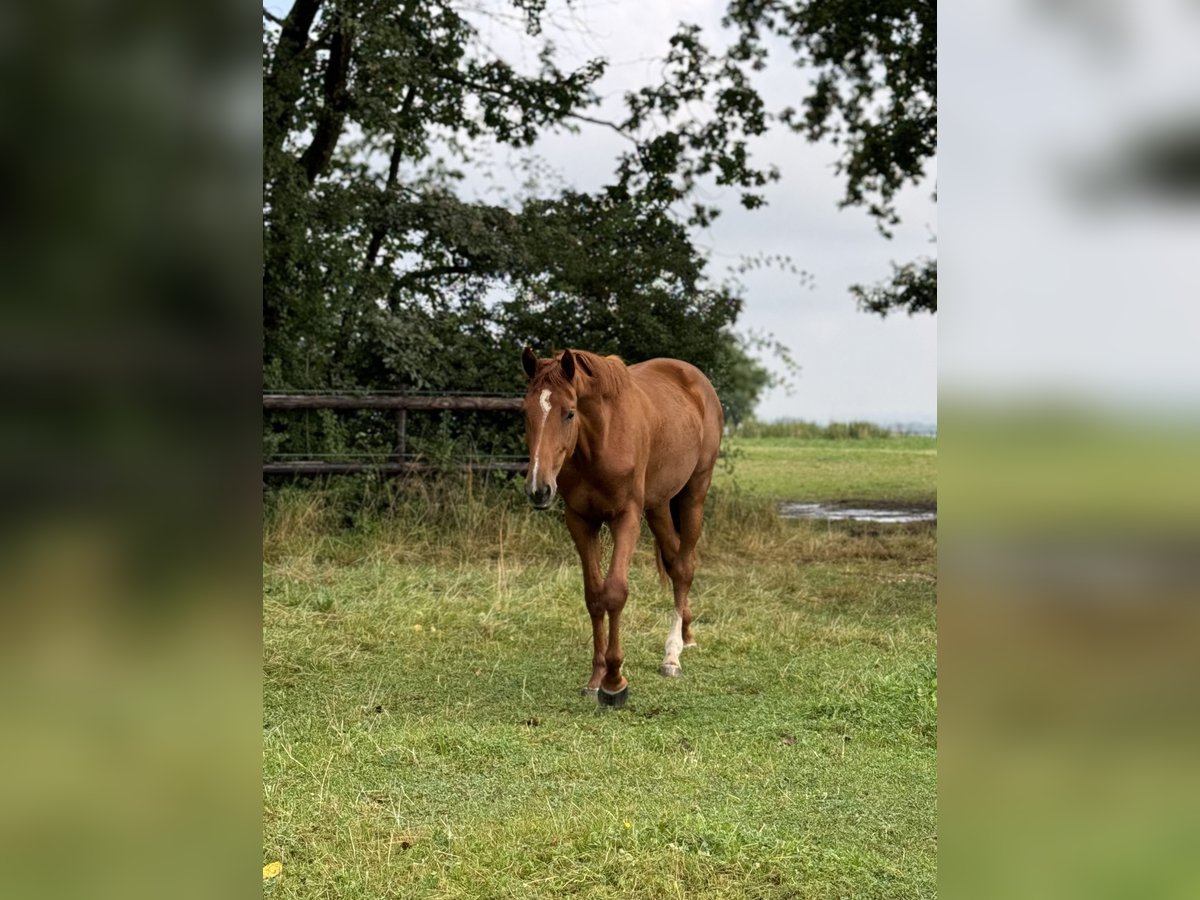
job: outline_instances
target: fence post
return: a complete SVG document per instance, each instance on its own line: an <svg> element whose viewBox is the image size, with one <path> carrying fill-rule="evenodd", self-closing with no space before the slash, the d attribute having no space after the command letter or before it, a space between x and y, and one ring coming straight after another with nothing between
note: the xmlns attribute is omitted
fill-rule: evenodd
<svg viewBox="0 0 1200 900"><path fill-rule="evenodd" d="M407 410L403 407L396 409L396 454L397 462L403 462L406 451L406 418Z"/></svg>

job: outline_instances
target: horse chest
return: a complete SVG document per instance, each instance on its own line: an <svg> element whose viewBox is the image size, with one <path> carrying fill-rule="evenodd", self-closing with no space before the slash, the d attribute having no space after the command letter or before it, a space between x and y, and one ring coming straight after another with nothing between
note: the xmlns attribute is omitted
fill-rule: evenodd
<svg viewBox="0 0 1200 900"><path fill-rule="evenodd" d="M560 491L566 504L583 517L597 521L609 519L630 505L640 503L644 492L639 475L631 466L607 468L593 465L585 475L573 466L565 466L559 476Z"/></svg>

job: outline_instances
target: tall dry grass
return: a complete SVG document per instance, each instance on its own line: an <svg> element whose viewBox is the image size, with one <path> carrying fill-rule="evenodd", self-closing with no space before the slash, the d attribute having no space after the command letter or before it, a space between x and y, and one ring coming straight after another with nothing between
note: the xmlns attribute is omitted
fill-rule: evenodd
<svg viewBox="0 0 1200 900"><path fill-rule="evenodd" d="M275 488L265 495L263 551L265 561L354 562L367 556L390 561L454 564L472 560L549 561L572 559L574 552L564 524L561 504L546 512L531 510L515 480L447 475L434 479L335 478L324 484ZM699 547L701 564L742 565L753 562L826 561L857 559L933 559L937 540L934 525L883 526L867 523L783 520L774 501L734 488L712 488L706 505L704 534ZM634 565L653 565L653 539L644 525Z"/></svg>

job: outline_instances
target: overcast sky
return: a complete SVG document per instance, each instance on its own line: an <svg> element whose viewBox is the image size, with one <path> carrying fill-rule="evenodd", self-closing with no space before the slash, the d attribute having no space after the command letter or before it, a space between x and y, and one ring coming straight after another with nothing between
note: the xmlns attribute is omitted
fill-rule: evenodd
<svg viewBox="0 0 1200 900"><path fill-rule="evenodd" d="M743 255L784 254L812 277L812 285L776 268L745 274L746 304L738 329L771 333L789 348L802 369L790 395L778 389L765 397L758 411L761 418L793 417L818 420L863 418L884 422L936 420L936 317L896 315L884 319L858 311L847 289L853 283L874 283L890 275L889 260L903 262L937 251L930 242L936 230L933 181L899 198L903 224L890 242L879 234L872 219L860 209L837 209L845 184L833 173L834 150L779 131L753 144L756 162L776 164L783 177L767 189L768 207L751 212L741 209L735 189L705 195L725 211L710 230L697 234L698 242L710 250L715 281ZM603 55L613 63L598 89L607 99L596 115L620 120L624 91L660 81L660 60L680 20L702 25L710 48L723 49L730 36L719 34L723 0L656 2L611 2L579 2L569 13L551 13L546 31L559 48L563 66ZM611 180L615 158L628 147L619 136L601 127L584 125L580 135L548 136L535 149L569 184L593 189ZM806 91L807 75L792 65L786 48L780 48L758 84L772 110L799 103ZM525 72L534 68L537 59L508 29L480 20L481 31L494 48ZM518 163L520 156L501 150L502 170ZM490 182L470 180L469 189L479 190Z"/></svg>
<svg viewBox="0 0 1200 900"><path fill-rule="evenodd" d="M941 142L942 294L953 299L943 309L940 365L943 389L1012 397L1065 396L1137 408L1195 406L1200 395L1200 264L1200 195L1179 185L1151 191L1140 181L1131 148L1151 139L1190 134L1193 163L1200 118L1200 6L1190 0L1109 0L1105 3L1041 4L990 1L945 5L939 20Z"/></svg>

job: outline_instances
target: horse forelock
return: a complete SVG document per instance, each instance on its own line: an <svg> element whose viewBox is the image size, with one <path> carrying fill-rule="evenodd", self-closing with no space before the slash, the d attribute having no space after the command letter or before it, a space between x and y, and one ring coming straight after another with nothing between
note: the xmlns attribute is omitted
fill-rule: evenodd
<svg viewBox="0 0 1200 900"><path fill-rule="evenodd" d="M593 393L610 398L621 394L629 382L628 369L618 356L602 356L588 351L571 349L572 354L576 359L576 379L573 385L564 376L560 363L563 353L559 353L549 360L545 360L529 384L530 393L536 393L540 396L541 391L548 388L554 391L574 385L577 393Z"/></svg>

